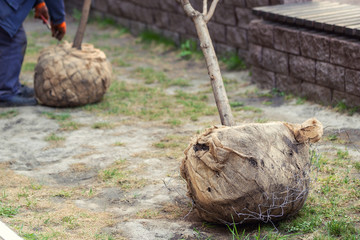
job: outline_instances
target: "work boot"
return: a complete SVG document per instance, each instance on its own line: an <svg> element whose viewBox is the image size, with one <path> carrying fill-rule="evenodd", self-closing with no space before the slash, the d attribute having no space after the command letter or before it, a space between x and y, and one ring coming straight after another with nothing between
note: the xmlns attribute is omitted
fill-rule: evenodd
<svg viewBox="0 0 360 240"><path fill-rule="evenodd" d="M35 96L34 89L26 86L26 85L21 84L19 95L26 98L33 98Z"/></svg>
<svg viewBox="0 0 360 240"><path fill-rule="evenodd" d="M11 97L5 100L0 100L0 107L7 107L24 106L33 106L37 105L37 102L35 98L29 98L22 96L19 94L17 95L11 96Z"/></svg>

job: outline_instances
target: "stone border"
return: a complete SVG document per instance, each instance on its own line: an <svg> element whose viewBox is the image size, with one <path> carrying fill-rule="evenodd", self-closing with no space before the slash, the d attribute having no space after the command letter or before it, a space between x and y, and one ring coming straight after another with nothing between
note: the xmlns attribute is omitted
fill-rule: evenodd
<svg viewBox="0 0 360 240"><path fill-rule="evenodd" d="M0 220L0 240L23 240L23 238L19 237L16 233L9 228L2 222Z"/></svg>
<svg viewBox="0 0 360 240"><path fill-rule="evenodd" d="M137 35L146 29L160 33L172 39L178 44L187 39L197 40L197 35L194 25L189 18L185 15L183 10L176 0L153 0L149 1L141 0L93 0L91 13L102 16L114 18L117 22L125 27L129 28L132 34ZM253 7L281 4L300 2L306 2L312 0L223 0L220 1L213 17L209 24L209 29L215 48L218 53L235 52L245 60L247 59L248 43L248 26L251 21L258 18L251 12ZM74 8L81 9L82 0L65 0L66 7L69 12ZM191 1L196 9L202 9L202 1Z"/></svg>

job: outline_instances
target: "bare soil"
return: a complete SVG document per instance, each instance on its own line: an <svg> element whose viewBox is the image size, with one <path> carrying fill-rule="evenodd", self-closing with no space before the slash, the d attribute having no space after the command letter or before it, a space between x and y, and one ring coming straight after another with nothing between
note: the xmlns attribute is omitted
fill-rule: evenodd
<svg viewBox="0 0 360 240"><path fill-rule="evenodd" d="M158 120L149 121L126 115L109 115L88 111L84 108L58 109L41 106L30 107L6 108L0 109L0 114L14 109L18 114L12 117L0 118L1 136L0 140L1 192L7 195L8 203L19 207L19 213L12 218L0 216L1 220L5 222L20 234L36 234L54 239L205 239L210 236L214 239L230 239L230 235L226 227L220 226L211 227L196 217L195 213L191 211L191 203L186 194L186 183L180 178L179 169L183 151L192 136L209 126L219 124L219 117L215 115L201 117L196 121L185 121L182 125L173 126ZM331 108L308 102L296 104L297 97L290 100L275 96L269 97L250 94L257 87L250 82L249 71L229 71L223 70L224 78L235 80L227 90L231 102L242 102L246 105L262 110L258 112L233 110L237 122L270 121L283 121L300 123L311 117L315 117L322 122L325 128L325 138L315 147L320 151L329 151L334 148L348 149L352 157L359 162L360 128L360 114L349 116L345 113L340 113ZM108 46L120 47L130 53L132 57L126 60L131 66L114 66L114 73L113 81L124 81L129 83L142 82L131 74L138 67L149 67L163 71L170 77L189 79L192 85L184 87L170 87L165 90L170 97L179 88L186 92L193 93L209 90L209 80L206 67L201 60L181 60L176 52L163 50L157 47L147 48L131 35L127 34L115 38L102 39L101 44ZM44 25L29 19L24 25L28 34L37 33L42 37L35 43L45 47L50 41ZM59 114L67 113L71 115L71 120L79 124L80 128L70 131L64 130L59 122L46 116L44 112ZM112 33L112 28L103 29L91 23L87 29L85 41L93 39L94 35L101 36ZM105 181L104 170L110 172L113 167L126 175L117 182ZM172 141L180 144L174 148L158 148L154 144L170 136L176 136ZM31 86L33 77L31 71L24 71L21 76L22 81ZM76 23L69 21L68 40L74 35ZM335 134L344 141L336 143L326 140L327 136ZM112 126L107 128L94 128L94 123L105 122ZM58 141L50 141L45 139L52 133L63 138ZM210 92L208 105L215 105ZM28 56L26 61L36 61L36 56ZM73 220L68 216L75 216Z"/></svg>

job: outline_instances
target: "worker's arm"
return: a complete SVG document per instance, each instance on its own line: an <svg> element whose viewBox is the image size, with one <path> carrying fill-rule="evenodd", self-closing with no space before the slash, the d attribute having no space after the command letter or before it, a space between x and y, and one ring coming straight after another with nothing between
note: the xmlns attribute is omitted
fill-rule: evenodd
<svg viewBox="0 0 360 240"><path fill-rule="evenodd" d="M64 4L63 0L45 0L45 2L48 8L50 15L51 24L52 36L60 40L63 38L66 32L65 11Z"/></svg>
<svg viewBox="0 0 360 240"><path fill-rule="evenodd" d="M41 19L46 24L49 19L49 15L47 7L44 1L42 0L37 0L35 3L34 7L35 11L34 18Z"/></svg>

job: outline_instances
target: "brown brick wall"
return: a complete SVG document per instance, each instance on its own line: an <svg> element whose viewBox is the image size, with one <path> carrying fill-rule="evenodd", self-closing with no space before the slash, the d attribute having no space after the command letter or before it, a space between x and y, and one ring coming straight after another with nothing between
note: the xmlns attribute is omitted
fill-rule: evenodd
<svg viewBox="0 0 360 240"><path fill-rule="evenodd" d="M262 87L273 88L277 88L282 91L290 92L324 104L335 104L339 101L345 101L348 106L360 106L360 41L339 36L286 25L277 24L260 20L255 20L250 23L249 28L251 31L249 34L249 61L253 68L252 81Z"/></svg>
<svg viewBox="0 0 360 240"><path fill-rule="evenodd" d="M137 34L146 29L151 29L161 33L167 32L167 36L174 37L177 43L180 39L197 38L196 32L192 22L189 18L185 16L183 10L176 0L93 0L92 5L92 13L114 18L121 24L130 29L133 34ZM237 51L240 57L246 58L249 45L249 22L257 18L251 12L251 7L279 4L312 1L310 0L221 0L209 25L209 30L218 52L229 51ZM66 8L70 11L74 8L81 8L82 0L65 0ZM202 1L196 0L190 0L194 7L199 10L202 8ZM174 34L169 34L169 31Z"/></svg>

